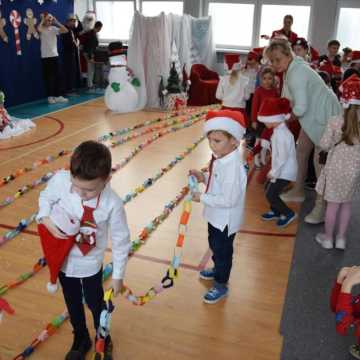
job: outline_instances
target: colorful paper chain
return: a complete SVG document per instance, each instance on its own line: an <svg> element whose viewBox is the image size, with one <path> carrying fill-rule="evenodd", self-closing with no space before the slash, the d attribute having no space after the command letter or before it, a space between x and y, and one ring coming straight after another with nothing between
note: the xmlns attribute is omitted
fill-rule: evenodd
<svg viewBox="0 0 360 360"><path fill-rule="evenodd" d="M189 147L181 154L164 167L153 177L146 180L141 185L137 187L132 191L125 195L123 199L124 204L128 203L128 202L136 197L146 189L152 185L166 173L173 168L176 164L182 160L194 150L205 137L202 136L194 143ZM28 219L22 219L19 223L16 228L7 232L2 236L0 236L0 246L6 242L12 239L29 226L35 219L37 214L33 213Z"/></svg>
<svg viewBox="0 0 360 360"><path fill-rule="evenodd" d="M57 330L69 317L67 310L64 310L62 314L53 318L51 322L47 324L45 328L31 343L24 351L13 358L13 360L23 360L31 355L40 344L45 341L57 331ZM109 278L112 273L113 269L112 263L105 265L103 272L103 283Z"/></svg>
<svg viewBox="0 0 360 360"><path fill-rule="evenodd" d="M184 129L193 125L201 120L202 120L202 113L200 114L192 115L189 120L188 118L172 121L176 124L170 128L166 126L161 126L159 129L163 127L166 128L159 131L142 143L135 147L135 149L125 158L118 164L114 165L112 169L114 172L122 168L140 152L147 146L162 137L168 134ZM30 184L25 185L20 189L12 196L7 196L4 200L0 202L0 209L11 204L28 192L36 187L46 183L54 176L57 171L70 168L67 165L65 168L61 168L54 171L48 173L35 180ZM148 133L155 130L151 129L151 131L146 131L140 134L136 133L122 139L116 142L111 144L112 148L123 144L126 142Z"/></svg>
<svg viewBox="0 0 360 360"><path fill-rule="evenodd" d="M103 136L99 137L98 141L103 142L109 140L115 136L124 135L134 130L157 123L163 121L167 121L174 117L177 117L187 113L196 112L202 113L207 110L201 109L192 109L180 112L178 111L169 114L162 118L157 118L152 120L148 120L142 123L134 125L135 126L120 129L109 133ZM46 158L35 161L30 167L26 167L18 169L13 173L0 179L0 187L4 186L10 183L10 182L23 175L34 170L43 165L51 163L60 158L68 155L72 154L73 150L63 150L58 153L59 154L47 156ZM171 126L171 123L168 125Z"/></svg>

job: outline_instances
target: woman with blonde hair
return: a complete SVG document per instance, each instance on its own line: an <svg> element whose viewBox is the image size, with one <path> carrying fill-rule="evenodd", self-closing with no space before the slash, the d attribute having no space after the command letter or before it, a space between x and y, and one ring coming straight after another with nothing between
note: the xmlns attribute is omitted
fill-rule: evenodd
<svg viewBox="0 0 360 360"><path fill-rule="evenodd" d="M328 119L341 114L341 106L335 95L326 85L319 75L302 59L294 55L289 44L282 41L272 41L267 50L267 55L276 71L284 73L284 82L281 96L289 99L292 107L292 119L298 119L301 126L301 131L298 140L297 146L298 174L294 188L282 196L285 201L298 201L302 202L305 198L304 193L304 183L307 171L308 160L314 146L315 146L314 159L314 164L317 177L319 177L321 168L319 160L319 154L320 150L319 145L321 137L325 130ZM305 217L305 221L312 224L317 224L324 221L324 203L322 195L318 194L312 212Z"/></svg>

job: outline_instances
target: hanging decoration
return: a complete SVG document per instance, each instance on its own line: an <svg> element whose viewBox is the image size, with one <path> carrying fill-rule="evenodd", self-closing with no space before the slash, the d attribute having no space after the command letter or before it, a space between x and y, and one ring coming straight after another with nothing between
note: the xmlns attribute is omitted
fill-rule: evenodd
<svg viewBox="0 0 360 360"><path fill-rule="evenodd" d="M10 21L12 25L14 28L15 40L16 50L16 54L20 56L21 54L22 56L21 45L20 40L19 27L21 23L21 17L19 13L15 10L12 10L10 14Z"/></svg>
<svg viewBox="0 0 360 360"><path fill-rule="evenodd" d="M39 5L42 5L44 2L44 0L37 0Z"/></svg>
<svg viewBox="0 0 360 360"><path fill-rule="evenodd" d="M36 29L37 20L34 16L33 10L31 8L27 8L26 11L26 17L24 20L24 21L25 24L28 28L26 36L27 40L31 40L31 38L33 35L35 39L39 39L39 34Z"/></svg>
<svg viewBox="0 0 360 360"><path fill-rule="evenodd" d="M0 9L0 38L6 43L8 43L8 37L6 33L5 32L4 28L6 24L6 22L5 18L2 18L2 14ZM0 4L1 6L1 2Z"/></svg>

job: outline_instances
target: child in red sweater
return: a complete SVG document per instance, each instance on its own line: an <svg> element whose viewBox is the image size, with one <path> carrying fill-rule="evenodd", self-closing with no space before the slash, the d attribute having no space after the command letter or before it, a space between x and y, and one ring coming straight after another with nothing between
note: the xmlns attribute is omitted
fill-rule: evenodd
<svg viewBox="0 0 360 360"><path fill-rule="evenodd" d="M270 140L272 133L272 129L264 127L264 123L258 122L257 118L260 107L264 100L265 99L271 97L279 97L278 91L275 85L275 73L272 68L266 67L261 71L260 78L260 85L255 91L254 96L252 101L251 120L251 124L252 128L256 131L257 137L254 150L254 159L255 167L259 168L266 163L266 155L270 148Z"/></svg>
<svg viewBox="0 0 360 360"><path fill-rule="evenodd" d="M346 335L349 328L354 326L356 330L355 334L357 338L357 344L351 345L349 349L350 354L356 359L360 359L360 295L352 296L351 291L354 285L360 284L360 266L354 266L352 267L343 267L338 274L336 282L333 287L331 295L330 304L331 309L336 315L336 331L342 335Z"/></svg>

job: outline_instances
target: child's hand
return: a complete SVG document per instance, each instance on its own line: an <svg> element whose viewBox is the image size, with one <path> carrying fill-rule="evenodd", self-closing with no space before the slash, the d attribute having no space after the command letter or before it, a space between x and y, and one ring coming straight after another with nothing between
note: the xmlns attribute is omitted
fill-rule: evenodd
<svg viewBox="0 0 360 360"><path fill-rule="evenodd" d="M205 183L205 178L204 174L200 171L198 170L192 169L189 171L189 175L191 175L195 176L198 182L201 183Z"/></svg>
<svg viewBox="0 0 360 360"><path fill-rule="evenodd" d="M121 291L123 286L123 280L121 279L113 279L112 282L113 292L115 298Z"/></svg>
<svg viewBox="0 0 360 360"><path fill-rule="evenodd" d="M41 222L48 230L54 237L61 239L67 239L68 237L68 236L59 230L49 217L45 217L41 219Z"/></svg>
<svg viewBox="0 0 360 360"><path fill-rule="evenodd" d="M355 266L351 268L350 268L343 282L342 286L341 291L345 293L351 293L351 290L354 285L360 284L360 267L356 266Z"/></svg>
<svg viewBox="0 0 360 360"><path fill-rule="evenodd" d="M348 274L350 269L352 268L350 267L343 267L339 272L337 278L337 283L342 284L344 280Z"/></svg>
<svg viewBox="0 0 360 360"><path fill-rule="evenodd" d="M192 200L195 202L200 202L200 198L201 194L200 192L195 192L197 193L192 193Z"/></svg>

